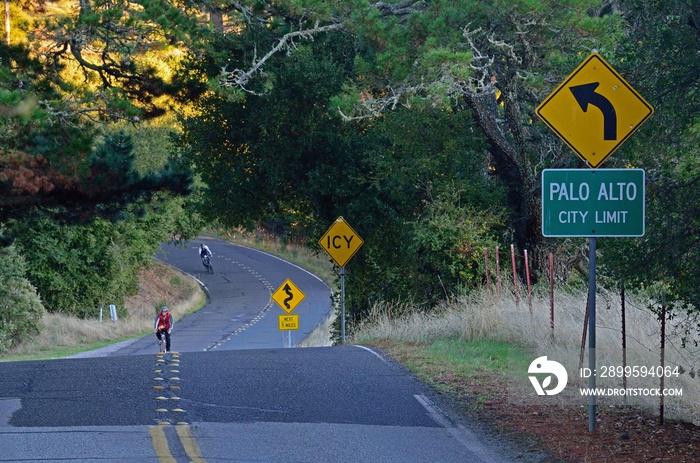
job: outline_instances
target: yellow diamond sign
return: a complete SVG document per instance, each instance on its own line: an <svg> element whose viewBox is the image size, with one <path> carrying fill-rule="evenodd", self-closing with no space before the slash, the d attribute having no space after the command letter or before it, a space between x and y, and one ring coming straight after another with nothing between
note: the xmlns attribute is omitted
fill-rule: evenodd
<svg viewBox="0 0 700 463"><path fill-rule="evenodd" d="M583 160L592 168L598 167L618 148L653 114L654 110L598 53L593 53L574 70L536 109L537 115Z"/></svg>
<svg viewBox="0 0 700 463"><path fill-rule="evenodd" d="M291 313L305 297L305 294L288 279L272 294L272 298L286 313Z"/></svg>
<svg viewBox="0 0 700 463"><path fill-rule="evenodd" d="M326 251L339 267L344 267L357 251L362 246L364 242L350 226L341 215L332 225L319 241L322 248Z"/></svg>

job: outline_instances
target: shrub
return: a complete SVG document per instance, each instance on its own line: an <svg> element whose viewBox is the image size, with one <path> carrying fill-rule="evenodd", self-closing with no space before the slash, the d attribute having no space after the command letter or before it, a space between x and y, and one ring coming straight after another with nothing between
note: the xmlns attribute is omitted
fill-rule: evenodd
<svg viewBox="0 0 700 463"><path fill-rule="evenodd" d="M23 257L19 254L14 245L0 250L0 352L4 351L33 334L38 334L40 329L40 322L44 312L44 308L36 290L25 276L26 272L26 263Z"/></svg>

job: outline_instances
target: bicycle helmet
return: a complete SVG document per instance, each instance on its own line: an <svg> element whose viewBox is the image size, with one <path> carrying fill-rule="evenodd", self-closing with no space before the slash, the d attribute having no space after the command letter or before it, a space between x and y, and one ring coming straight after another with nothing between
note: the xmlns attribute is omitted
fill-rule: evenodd
<svg viewBox="0 0 700 463"><path fill-rule="evenodd" d="M167 306L163 306L161 309L161 311L168 311L168 307Z"/></svg>

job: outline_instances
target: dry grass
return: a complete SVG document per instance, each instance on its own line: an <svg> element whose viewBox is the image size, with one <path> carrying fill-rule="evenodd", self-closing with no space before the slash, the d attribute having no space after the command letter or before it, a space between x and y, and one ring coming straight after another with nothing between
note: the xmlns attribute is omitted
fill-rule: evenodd
<svg viewBox="0 0 700 463"><path fill-rule="evenodd" d="M325 347L333 345L332 336L332 328L337 316L334 312L330 317L316 327L317 328L296 346L299 347Z"/></svg>
<svg viewBox="0 0 700 463"><path fill-rule="evenodd" d="M121 316L117 322L111 322L108 308L104 309L103 322L99 322L99 309L95 309L95 318L86 320L60 314L45 314L42 320L43 329L40 335L27 342L14 347L0 357L1 360L11 360L56 357L103 346L118 341L143 335L151 331L157 307L163 304L167 304L176 319L191 311L201 308L206 298L196 282L170 267L156 262L150 268L142 270L139 280L139 294L127 298L125 305L126 316Z"/></svg>
<svg viewBox="0 0 700 463"><path fill-rule="evenodd" d="M504 290L500 298L490 292L484 291L461 297L435 311L427 313L414 310L409 303L375 306L371 317L354 331L353 342L370 343L380 340L399 341L403 343L429 343L442 338L457 338L465 340L492 340L513 343L513 357L522 357L522 352L532 353L531 357L545 355L565 365L570 377L568 381L586 388L587 382L578 375L587 295L585 291L557 291L555 295L555 325L553 333L550 327L550 306L549 295L534 295L531 315L527 295L516 306L513 293ZM665 399L665 417L700 423L700 377L688 373L700 370L700 351L696 348L682 348L679 333L684 321L677 319L668 323L665 354L665 365L680 366L685 373L665 380L665 387L682 388L684 396ZM646 308L646 301L631 302L626 300L627 366L654 366L660 364L660 323L656 315ZM597 296L596 360L598 366L622 366L621 329L621 305L619 296L601 289ZM648 410L658 410L659 398L643 396L626 399ZM639 378L627 380L627 387L659 387L659 378L653 377L643 381ZM622 387L621 379L605 380L598 378L597 387ZM624 398L606 399L599 401L607 406L623 404ZM526 372L518 372L531 392ZM587 357L582 366L588 367Z"/></svg>
<svg viewBox="0 0 700 463"><path fill-rule="evenodd" d="M375 306L372 318L356 329L353 341L378 346L446 396L452 407L461 415L491 425L496 432L523 445L523 451L544 451L553 461L565 463L603 462L612 463L637 463L643 461L666 463L696 463L700 447L699 378L688 374L693 367L697 372L700 361L697 350L681 349L677 333L683 324L676 319L666 339L666 364L682 364L686 373L665 385L683 389L683 397L666 398L664 426L658 422L659 398L637 398L630 406L618 405L623 399L598 398L595 433L588 430L589 416L585 398L576 397L577 387L567 387L562 394L544 399L536 395L528 379L527 369L531 361L543 354L566 365L570 382L576 381L585 311L586 291L558 291L555 302L555 328L553 341L550 329L548 296L534 296L531 316L526 298L516 307L512 292L504 292L500 299L486 292L460 298L432 313L416 312L410 304ZM659 365L660 326L657 318L639 301L633 304L627 301L628 365ZM597 365L621 365L619 297L601 290L597 298ZM627 388L644 386L635 380L628 380ZM654 378L653 387L659 387L658 378Z"/></svg>

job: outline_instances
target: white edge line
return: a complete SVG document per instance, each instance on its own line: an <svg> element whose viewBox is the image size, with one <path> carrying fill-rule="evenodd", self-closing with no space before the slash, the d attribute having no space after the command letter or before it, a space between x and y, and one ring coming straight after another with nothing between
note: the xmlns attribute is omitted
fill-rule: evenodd
<svg viewBox="0 0 700 463"><path fill-rule="evenodd" d="M429 417L448 432L453 437L478 460L470 460L474 463L498 463L504 461L501 457L483 446L479 441L478 437L471 431L460 424L456 426L451 421L429 398L422 394L415 394L414 397L424 408L427 412ZM390 364L382 355L370 348L360 345L353 345L353 347L359 348L367 351L379 358L383 363Z"/></svg>
<svg viewBox="0 0 700 463"><path fill-rule="evenodd" d="M459 424L456 426L452 422L429 398L422 394L415 394L414 397L424 408L428 414L437 424L443 428L474 456L479 459L471 461L482 463L498 463L504 461L501 457L492 450L487 449L479 441L478 437L470 430ZM374 350L365 346L359 345L352 346L369 352L388 365L389 363L383 356Z"/></svg>
<svg viewBox="0 0 700 463"><path fill-rule="evenodd" d="M365 346L359 345L354 345L352 346L364 350L372 354L389 366L389 362L380 354L372 349Z"/></svg>
<svg viewBox="0 0 700 463"><path fill-rule="evenodd" d="M421 394L417 394L413 396L427 411L429 415L436 423L445 428L451 428L455 427L452 424L445 416L425 395Z"/></svg>
<svg viewBox="0 0 700 463"><path fill-rule="evenodd" d="M306 269L302 267L273 254L243 245L223 240L221 240L231 245L247 249L270 257L276 259L302 271L306 273L316 279L324 285L330 292L332 297L335 294L332 288L322 279L318 276ZM314 330L324 322L325 321L320 321ZM271 297L274 290L275 289L271 289L270 291ZM305 340L305 338L297 343L297 345ZM331 312L334 310L331 308ZM272 297L269 298L272 300Z"/></svg>
<svg viewBox="0 0 700 463"><path fill-rule="evenodd" d="M429 398L422 394L417 394L413 396L426 410L428 414L437 424L441 426L471 453L478 458L480 463L494 463L503 461L498 454L485 448L478 438L473 432L461 425L455 426L445 414L436 406L432 402Z"/></svg>

